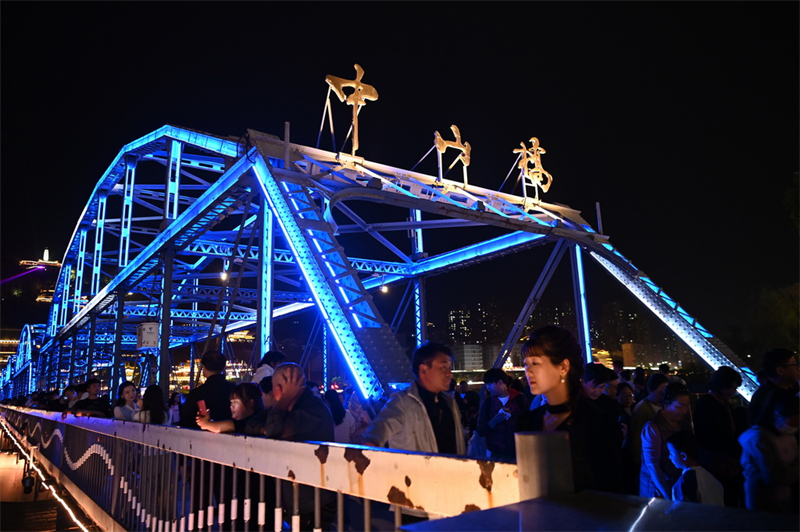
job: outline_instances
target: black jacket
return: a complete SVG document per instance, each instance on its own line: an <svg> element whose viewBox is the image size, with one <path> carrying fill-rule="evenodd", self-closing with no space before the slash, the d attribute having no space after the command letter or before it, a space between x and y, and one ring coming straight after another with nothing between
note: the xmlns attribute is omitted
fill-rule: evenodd
<svg viewBox="0 0 800 532"><path fill-rule="evenodd" d="M226 380L225 376L221 374L213 374L208 377L205 383L192 390L188 395L185 402L181 407L179 426L186 428L200 429L196 422L196 416L198 412L197 402L204 399L206 407L209 411L211 419L215 421L228 420L232 418L230 410L230 394L236 385Z"/></svg>
<svg viewBox="0 0 800 532"><path fill-rule="evenodd" d="M588 399L582 396L577 401L575 410L556 430L569 432L575 491L588 489L622 493L622 457L621 448L623 436L619 424L609 415L600 409ZM533 410L523 413L518 420L517 432L543 431L546 404Z"/></svg>
<svg viewBox="0 0 800 532"><path fill-rule="evenodd" d="M276 439L290 441L323 441L334 442L334 425L330 411L326 405L308 389L305 389L291 411L275 407L271 408L267 416L265 430L266 437Z"/></svg>

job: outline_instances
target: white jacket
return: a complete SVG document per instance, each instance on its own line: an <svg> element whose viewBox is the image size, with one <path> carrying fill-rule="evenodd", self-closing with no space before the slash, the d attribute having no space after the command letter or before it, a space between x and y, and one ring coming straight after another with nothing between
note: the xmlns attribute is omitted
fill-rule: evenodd
<svg viewBox="0 0 800 532"><path fill-rule="evenodd" d="M406 389L392 394L386 404L363 434L363 441L379 446L402 450L432 453L439 453L432 425L425 407L419 393L416 380ZM453 398L447 394L442 394L453 415L455 430L454 437L456 442L457 454L462 455L466 454L464 438L461 429L460 412Z"/></svg>

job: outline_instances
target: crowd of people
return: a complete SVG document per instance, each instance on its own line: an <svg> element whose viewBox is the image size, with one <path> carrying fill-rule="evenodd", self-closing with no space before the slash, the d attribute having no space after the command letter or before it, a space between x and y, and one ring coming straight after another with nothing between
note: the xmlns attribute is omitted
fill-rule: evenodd
<svg viewBox="0 0 800 532"><path fill-rule="evenodd" d="M552 325L536 330L521 347L526 380L515 379L498 367L485 372L480 392L453 378L453 352L445 345L429 342L419 347L412 355L413 382L406 388L393 394L377 412L351 389L320 392L320 386L306 381L302 368L275 350L265 354L251 382L233 383L225 378L226 357L215 350L205 353L200 362L205 382L184 396L173 394L168 401L159 385L148 386L141 397L135 384L127 381L118 386L115 404L100 394L101 382L93 378L78 386L69 386L58 396L42 393L18 400L17 405L83 415L293 441L326 441L506 461L516 460L515 433L535 431L563 431L569 434L574 487L692 502L798 514L798 437L799 413L797 356L789 350L775 349L764 354L759 387L747 408L732 401L743 381L740 372L722 365L711 375L706 393L692 395L683 380L671 373L666 365L649 375L641 368L627 371L617 359L612 369L598 363L587 363L573 333ZM302 528L310 528L313 518L313 490L301 489L299 500ZM335 498L326 492L320 501L322 528L328 530L335 512ZM283 500L293 500L289 490Z"/></svg>

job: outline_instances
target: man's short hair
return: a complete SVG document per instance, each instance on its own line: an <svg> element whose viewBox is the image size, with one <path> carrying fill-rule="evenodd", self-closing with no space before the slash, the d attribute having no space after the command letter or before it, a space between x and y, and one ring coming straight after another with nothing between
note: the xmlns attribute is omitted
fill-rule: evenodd
<svg viewBox="0 0 800 532"><path fill-rule="evenodd" d="M679 453L685 453L688 459L695 460L695 461L699 460L699 448L695 436L691 433L687 431L678 431L670 436L666 441L667 444L671 444Z"/></svg>
<svg viewBox="0 0 800 532"><path fill-rule="evenodd" d="M667 376L662 373L653 373L647 380L647 388L648 392L652 392L658 389L662 384L666 384L669 382Z"/></svg>
<svg viewBox="0 0 800 532"><path fill-rule="evenodd" d="M65 393L69 391L73 391L77 392L77 390L76 386L72 385L68 385L64 390L64 394Z"/></svg>
<svg viewBox="0 0 800 532"><path fill-rule="evenodd" d="M508 376L505 371L500 368L491 368L484 373L483 380L485 384L493 384L497 382L501 381L508 385L510 380Z"/></svg>
<svg viewBox="0 0 800 532"><path fill-rule="evenodd" d="M306 384L305 375L303 371L301 366L296 363L292 362L284 362L276 367L272 377L273 377L273 386L278 376L290 371L292 367L297 369L302 377L302 385L305 386Z"/></svg>
<svg viewBox="0 0 800 532"><path fill-rule="evenodd" d="M260 389L264 394L268 394L272 392L273 387L272 382L272 376L266 376L260 380L259 385Z"/></svg>
<svg viewBox="0 0 800 532"><path fill-rule="evenodd" d="M718 393L723 390L733 388L737 388L742 385L743 380L740 374L732 368L728 366L720 366L712 375L709 381L709 389L714 392Z"/></svg>
<svg viewBox="0 0 800 532"><path fill-rule="evenodd" d="M227 361L225 355L218 351L208 351L203 354L200 362L205 369L211 372L219 373L225 370Z"/></svg>
<svg viewBox="0 0 800 532"><path fill-rule="evenodd" d="M433 361L439 353L444 353L452 359L454 358L452 351L446 346L442 344L433 342L427 342L417 348L412 357L412 361L411 368L415 376L419 376L419 367L422 363L429 367L431 366Z"/></svg>
<svg viewBox="0 0 800 532"><path fill-rule="evenodd" d="M630 381L632 377L632 371L628 369L620 371L620 377L626 381Z"/></svg>
<svg viewBox="0 0 800 532"><path fill-rule="evenodd" d="M623 360L619 359L613 359L612 364L612 366L616 367L618 366L623 367L624 365Z"/></svg>
<svg viewBox="0 0 800 532"><path fill-rule="evenodd" d="M763 355L762 362L763 370L768 378L773 378L777 377L777 368L786 363L791 357L796 355L787 349L776 348L768 351Z"/></svg>
<svg viewBox="0 0 800 532"><path fill-rule="evenodd" d="M589 363L585 365L584 370L583 381L586 382L592 381L596 385L607 383L618 378L615 372L605 367L604 365L595 363Z"/></svg>
<svg viewBox="0 0 800 532"><path fill-rule="evenodd" d="M659 371L662 372L669 372L669 368L670 368L669 364L664 363L664 364L659 365Z"/></svg>
<svg viewBox="0 0 800 532"><path fill-rule="evenodd" d="M99 379L95 378L90 378L84 383L86 387L87 390L88 388L88 387L94 384L101 384L101 382Z"/></svg>

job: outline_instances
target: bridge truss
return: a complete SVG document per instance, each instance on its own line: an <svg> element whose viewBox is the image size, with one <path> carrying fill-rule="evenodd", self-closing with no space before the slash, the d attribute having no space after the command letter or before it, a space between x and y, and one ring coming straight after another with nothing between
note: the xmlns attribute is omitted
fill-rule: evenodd
<svg viewBox="0 0 800 532"><path fill-rule="evenodd" d="M379 400L390 391L390 383L410 381L409 359L373 301L372 292L384 284L410 283L409 298L401 304L413 305L417 342L425 341L425 278L526 249L552 245L553 249L495 364L503 365L563 255L569 253L581 344L591 358L582 261L593 259L648 307L714 369L725 364L739 369L745 382L739 390L748 400L757 386L754 376L744 363L571 208L473 186L373 162L355 156L307 147L250 129L244 137L223 137L167 125L123 147L96 185L78 221L61 265L47 324L26 327L17 355L0 377L4 397L26 393L42 382L49 389L63 386L74 377L109 366L114 384L124 379L123 354L154 358L158 383L169 383L170 350L186 344L195 345L242 329L255 329L257 354L266 353L271 343L273 320L315 307L332 344L346 361L363 397ZM477 225L499 228L503 235L433 255L426 253L423 237L427 233ZM137 326L146 322L158 323L160 347L137 351ZM410 235L402 242L393 236Z"/></svg>

